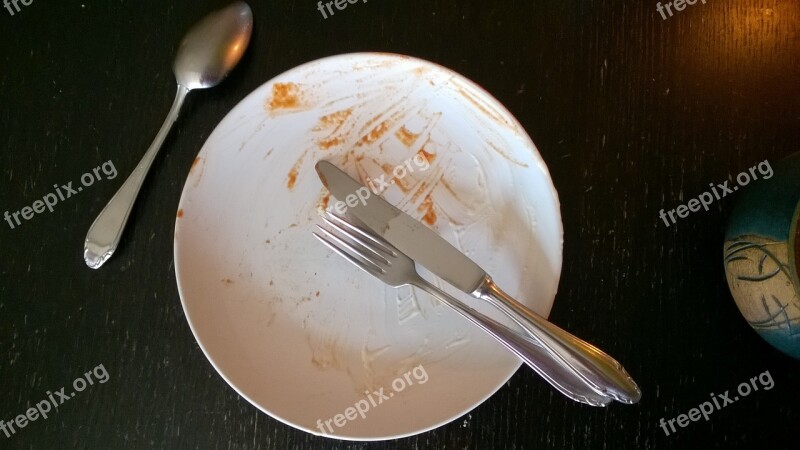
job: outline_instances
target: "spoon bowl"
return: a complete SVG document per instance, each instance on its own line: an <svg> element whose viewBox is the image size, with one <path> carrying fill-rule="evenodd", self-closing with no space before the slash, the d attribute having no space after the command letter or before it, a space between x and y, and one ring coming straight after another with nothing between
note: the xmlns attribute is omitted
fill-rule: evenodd
<svg viewBox="0 0 800 450"><path fill-rule="evenodd" d="M190 90L213 87L220 83L240 60L247 48L252 31L252 11L248 4L242 1L238 1L219 11L207 16L191 28L184 37L178 49L173 66L173 70L178 84Z"/></svg>

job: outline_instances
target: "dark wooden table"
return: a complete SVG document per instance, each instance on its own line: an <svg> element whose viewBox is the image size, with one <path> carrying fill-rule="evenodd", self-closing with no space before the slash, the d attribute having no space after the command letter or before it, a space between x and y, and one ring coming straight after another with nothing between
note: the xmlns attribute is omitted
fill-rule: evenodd
<svg viewBox="0 0 800 450"><path fill-rule="evenodd" d="M82 259L82 243L89 224L139 160L165 116L175 89L171 63L179 38L199 18L224 3L220 1L28 1L0 11L0 213L18 211L110 160L120 177L100 181L19 224L0 221L0 383L0 419L8 422L71 381L101 364L109 379L89 386L46 418L40 417L8 437L0 431L0 448L257 448L261 449L372 448L530 449L539 448L796 448L800 439L800 363L767 346L740 316L725 283L722 262L723 229L736 196L729 196L667 228L657 215L764 160L775 162L797 150L800 133L800 4L793 0L702 0L661 17L656 1L588 0L540 1L375 0L353 4L325 20L313 0L252 2L256 22L252 44L240 67L218 88L193 93L146 181L117 255L98 271L87 269ZM533 138L548 165L560 196L565 233L563 277L550 319L616 355L639 381L645 395L639 405L592 409L565 400L528 370L521 370L498 393L464 417L426 434L384 443L349 443L315 437L277 422L242 399L215 372L193 338L181 308L173 267L173 226L181 190L194 156L221 118L254 88L289 68L322 56L368 50L403 53L440 63L481 84L511 110ZM659 419L673 419L717 395L767 371L775 383L666 436Z"/></svg>

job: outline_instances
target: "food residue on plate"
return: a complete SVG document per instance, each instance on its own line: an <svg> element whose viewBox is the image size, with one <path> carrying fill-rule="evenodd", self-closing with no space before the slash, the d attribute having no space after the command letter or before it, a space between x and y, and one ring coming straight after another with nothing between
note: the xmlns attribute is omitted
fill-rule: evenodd
<svg viewBox="0 0 800 450"><path fill-rule="evenodd" d="M435 205L432 198L429 193L417 209L420 212L425 212L425 213L421 220L430 225L434 225L437 219L437 215L434 209Z"/></svg>
<svg viewBox="0 0 800 450"><path fill-rule="evenodd" d="M416 202L418 199L427 188L428 186L428 182L423 180L420 184L420 185L416 191L414 193L411 198L411 202Z"/></svg>
<svg viewBox="0 0 800 450"><path fill-rule="evenodd" d="M317 205L318 209L318 210L323 211L327 209L330 201L330 194L325 188L321 193L321 195Z"/></svg>
<svg viewBox="0 0 800 450"><path fill-rule="evenodd" d="M405 146L410 147L416 141L420 134L415 134L408 130L405 126L400 126L402 127L396 131L395 135Z"/></svg>
<svg viewBox="0 0 800 450"><path fill-rule="evenodd" d="M196 157L191 166L190 171L189 173L192 174L198 164L203 161L203 158L198 156L199 157Z"/></svg>
<svg viewBox="0 0 800 450"><path fill-rule="evenodd" d="M373 143L381 137L388 131L390 123L389 119L383 121L368 133L363 136L356 144L358 146L362 146Z"/></svg>
<svg viewBox="0 0 800 450"><path fill-rule="evenodd" d="M310 343L309 345L312 351L311 363L318 369L323 370L331 368L339 368L344 365L341 361L342 357L338 355L341 351L338 347L338 342L334 340L335 341L324 342L316 345Z"/></svg>
<svg viewBox="0 0 800 450"><path fill-rule="evenodd" d="M287 82L285 83L275 83L272 87L272 93L266 104L266 108L268 112L275 112L276 110L287 109L295 109L301 107L300 97L302 92L298 84Z"/></svg>
<svg viewBox="0 0 800 450"><path fill-rule="evenodd" d="M204 172L205 160L203 157L196 157L191 166L189 173L190 176L197 172L194 185L196 186L200 181Z"/></svg>
<svg viewBox="0 0 800 450"><path fill-rule="evenodd" d="M436 154L427 152L424 146L416 153L419 155L429 162L427 163L432 163L436 158Z"/></svg>
<svg viewBox="0 0 800 450"><path fill-rule="evenodd" d="M290 171L287 176L287 187L291 190L294 186L296 182L298 174L298 168L296 164Z"/></svg>
<svg viewBox="0 0 800 450"><path fill-rule="evenodd" d="M327 138L323 139L318 142L318 146L323 150L327 150L331 148L342 144L345 142L344 137L340 136L334 136Z"/></svg>
<svg viewBox="0 0 800 450"><path fill-rule="evenodd" d="M179 208L179 209L176 214L177 218L182 218L184 214L183 209Z"/></svg>
<svg viewBox="0 0 800 450"><path fill-rule="evenodd" d="M386 178L392 185L396 186L404 193L410 192L411 188L405 178L396 177L393 172L396 167L390 164L382 164L381 167L382 171L386 174Z"/></svg>
<svg viewBox="0 0 800 450"><path fill-rule="evenodd" d="M502 116L500 112L494 110L492 106L488 105L483 101L473 96L467 89L471 89L465 86L464 88L459 87L457 90L459 94L479 110L483 115L496 123L505 127L513 129L514 127L507 119Z"/></svg>
<svg viewBox="0 0 800 450"><path fill-rule="evenodd" d="M346 109L325 115L320 118L317 126L312 129L312 131L323 131L332 129L328 135L317 142L318 147L323 150L327 150L331 148L345 143L347 133L340 133L340 130L352 113L352 109Z"/></svg>
<svg viewBox="0 0 800 450"><path fill-rule="evenodd" d="M350 116L352 113L352 108L338 111L322 116L319 120L319 124L311 131L321 131L333 127L335 131L339 129Z"/></svg>
<svg viewBox="0 0 800 450"><path fill-rule="evenodd" d="M298 176L304 160L309 150L306 150L296 161L292 168L287 175L287 180L286 185L289 190L293 189L297 180Z"/></svg>

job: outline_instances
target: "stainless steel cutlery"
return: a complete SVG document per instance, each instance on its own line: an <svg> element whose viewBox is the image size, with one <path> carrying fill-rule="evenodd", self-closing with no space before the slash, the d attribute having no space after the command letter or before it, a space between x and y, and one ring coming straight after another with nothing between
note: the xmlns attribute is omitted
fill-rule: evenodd
<svg viewBox="0 0 800 450"><path fill-rule="evenodd" d="M376 195L360 195L361 201L348 203L347 215L359 221L359 227L350 226L343 218L332 216L325 217L327 222L337 233L327 231L317 237L358 266L393 286L412 284L444 300L463 315L500 340L560 391L574 400L603 407L612 400L628 404L636 403L642 396L638 386L619 363L601 350L558 327L525 307L500 289L483 269L433 231ZM525 337L497 323L488 322L456 299L448 296L420 277L416 271L415 262L423 266L448 283L466 293L489 302L509 317L527 333ZM366 188L329 162L320 160L315 167L323 183L336 198L343 199L358 192L369 193ZM537 342L542 348L531 350L531 342Z"/></svg>
<svg viewBox="0 0 800 450"><path fill-rule="evenodd" d="M398 287L409 285L415 286L439 299L462 316L488 333L513 352L560 392L576 401L595 406L605 406L613 400L609 397L598 393L587 385L568 368L550 357L541 345L529 337L521 334L470 308L420 276L417 271L414 262L407 256L384 241L370 235L368 231L359 228L340 217L327 213L323 218L328 227L319 227L321 234L313 233L323 243L358 267L391 286Z"/></svg>

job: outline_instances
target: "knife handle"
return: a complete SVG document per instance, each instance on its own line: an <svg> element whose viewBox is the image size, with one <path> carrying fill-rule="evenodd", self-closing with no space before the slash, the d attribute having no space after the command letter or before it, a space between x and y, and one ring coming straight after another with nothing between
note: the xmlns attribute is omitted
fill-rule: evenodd
<svg viewBox="0 0 800 450"><path fill-rule="evenodd" d="M557 360L571 368L586 382L601 392L620 402L630 404L638 402L641 397L641 392L637 385L620 363L590 343L586 342L553 324L527 308L503 291L487 276L472 295L487 301L504 312L542 345Z"/></svg>
<svg viewBox="0 0 800 450"><path fill-rule="evenodd" d="M572 400L593 406L603 407L608 405L613 399L599 393L588 385L576 374L574 370L562 364L551 356L539 343L527 336L517 332L469 307L420 276L411 283L444 302L458 313L493 337L518 356L539 375L560 392Z"/></svg>

